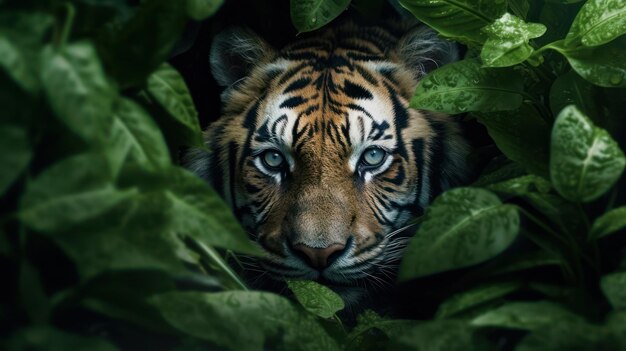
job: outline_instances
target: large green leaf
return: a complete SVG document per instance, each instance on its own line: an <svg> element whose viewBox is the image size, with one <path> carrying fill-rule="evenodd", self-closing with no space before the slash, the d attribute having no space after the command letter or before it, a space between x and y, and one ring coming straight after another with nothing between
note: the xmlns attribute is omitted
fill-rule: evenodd
<svg viewBox="0 0 626 351"><path fill-rule="evenodd" d="M522 286L519 282L504 281L500 282L486 284L458 293L454 295L442 303L439 307L436 314L436 318L447 318L490 301L496 300L505 296L517 290Z"/></svg>
<svg viewBox="0 0 626 351"><path fill-rule="evenodd" d="M29 183L20 203L20 218L25 224L34 229L47 232L62 230L103 214L116 205L136 193L134 189L124 190L117 189L108 179L110 171L106 162L98 154L85 153L60 161L47 169Z"/></svg>
<svg viewBox="0 0 626 351"><path fill-rule="evenodd" d="M626 33L626 0L589 0L583 5L571 26L570 30L565 39L565 45L574 45L581 41L584 46L597 46L608 42Z"/></svg>
<svg viewBox="0 0 626 351"><path fill-rule="evenodd" d="M308 32L322 27L337 17L347 8L350 3L350 0L290 0L290 7L291 19L293 24L299 32Z"/></svg>
<svg viewBox="0 0 626 351"><path fill-rule="evenodd" d="M581 76L588 81L596 85L604 87L626 87L626 60L621 59L626 55L626 35L602 46L588 48L584 47L578 47L573 49L563 48L557 45L552 47L565 56L574 70Z"/></svg>
<svg viewBox="0 0 626 351"><path fill-rule="evenodd" d="M465 351L492 350L493 348L486 340L476 333L474 328L464 321L452 320L437 320L435 321L428 321L408 330L398 337L394 337L387 346L386 350L391 351L409 351L418 350L441 351Z"/></svg>
<svg viewBox="0 0 626 351"><path fill-rule="evenodd" d="M453 114L471 111L481 111L488 112L493 111L514 110L521 105L523 97L523 82L520 75L516 71L506 68L483 68L478 60L468 59L447 65L432 72L421 80L411 101L411 107L420 109L444 112Z"/></svg>
<svg viewBox="0 0 626 351"><path fill-rule="evenodd" d="M0 125L0 163L3 169L0 173L0 195L2 195L19 176L25 169L32 157L32 148L26 131L22 128L16 126L6 125Z"/></svg>
<svg viewBox="0 0 626 351"><path fill-rule="evenodd" d="M189 17L195 20L200 21L205 19L215 14L223 4L223 0L187 0L187 13Z"/></svg>
<svg viewBox="0 0 626 351"><path fill-rule="evenodd" d="M594 91L594 86L587 81L583 79L573 70L563 75L560 75L553 83L550 89L549 99L551 112L556 115L564 108L569 105L575 105L584 113L594 119L600 110L597 105L596 98Z"/></svg>
<svg viewBox="0 0 626 351"><path fill-rule="evenodd" d="M187 20L188 1L154 0L141 1L139 6L133 9L131 13L120 18L104 27L102 32L98 37L97 45L107 71L118 83L123 88L144 86L147 77L167 59L175 45L179 40Z"/></svg>
<svg viewBox="0 0 626 351"><path fill-rule="evenodd" d="M593 223L590 233L590 237L595 239L603 237L611 234L626 228L626 205L618 208L613 209L605 213L596 219Z"/></svg>
<svg viewBox="0 0 626 351"><path fill-rule="evenodd" d="M616 143L606 131L593 125L591 121L575 107L571 105L562 110L555 122L552 133L550 168L550 173L553 185L563 197L572 201L591 201L605 193L617 180L623 171L626 164L626 159Z"/></svg>
<svg viewBox="0 0 626 351"><path fill-rule="evenodd" d="M494 327L518 329L529 330L536 330L548 325L560 323L580 322L584 321L581 317L554 303L545 301L537 302L512 302L487 312L478 316L471 321L472 325L484 327Z"/></svg>
<svg viewBox="0 0 626 351"><path fill-rule="evenodd" d="M564 322L560 322L545 325L527 336L521 341L515 349L515 351L534 351L538 350L547 351L578 351L601 350L614 351L626 349L626 338L623 331L616 328L609 328L576 322L572 323Z"/></svg>
<svg viewBox="0 0 626 351"><path fill-rule="evenodd" d="M428 207L425 218L417 232L408 245L400 268L399 277L402 281L452 269L464 267L484 261L497 255L509 246L515 238L519 229L519 217L515 206L501 203L497 196L485 190L474 188L457 188L446 192L440 196Z"/></svg>
<svg viewBox="0 0 626 351"><path fill-rule="evenodd" d="M58 118L71 130L82 138L88 143L100 143L104 141L112 123L112 107L116 94L115 89L109 84L99 61L95 50L89 42L81 42L68 45L61 49L56 49L51 46L46 47L43 54L41 72L43 85L50 104Z"/></svg>
<svg viewBox="0 0 626 351"><path fill-rule="evenodd" d="M123 163L127 161L134 162L142 167L151 170L161 170L167 168L171 163L168 149L162 134L158 127L151 117L141 106L129 99L123 98L119 98L116 102L113 112L115 117L109 141L110 146L107 150L114 168L119 169Z"/></svg>
<svg viewBox="0 0 626 351"><path fill-rule="evenodd" d="M166 196L172 204L169 214L172 218L173 230L180 234L192 236L208 245L221 247L243 253L259 255L262 251L250 241L231 211L217 193L210 188L205 182L186 170L177 167L171 170L167 179L170 185L166 192Z"/></svg>
<svg viewBox="0 0 626 351"><path fill-rule="evenodd" d="M546 29L545 25L534 23L527 23L518 17L505 13L503 16L491 24L481 30L487 34L488 38L484 44L480 56L485 66L490 67L505 67L514 65L524 61L532 54L533 49L529 42L530 39L539 37L545 33Z"/></svg>
<svg viewBox="0 0 626 351"><path fill-rule="evenodd" d="M39 54L44 36L52 25L53 19L50 15L38 12L7 11L0 14L0 65L13 79L22 89L32 93L36 92L39 88L40 83L38 75L39 68L38 63Z"/></svg>
<svg viewBox="0 0 626 351"><path fill-rule="evenodd" d="M615 309L619 309L626 310L626 272L619 272L604 276L601 280L600 284L603 291L607 298L611 304Z"/></svg>
<svg viewBox="0 0 626 351"><path fill-rule="evenodd" d="M181 75L173 68L169 64L164 64L148 78L148 91L153 98L166 110L171 117L176 127L180 129L187 139L187 145L194 146L203 146L203 140L198 119L198 114L188 89Z"/></svg>
<svg viewBox="0 0 626 351"><path fill-rule="evenodd" d="M543 177L548 177L550 136L549 125L532 105L528 104L523 104L520 109L514 111L485 113L475 113L480 123L486 126L489 134L493 139L498 147L508 158L521 164L527 171Z"/></svg>
<svg viewBox="0 0 626 351"><path fill-rule="evenodd" d="M36 326L23 329L10 337L4 344L6 350L17 351L57 351L78 350L101 351L115 351L118 349L103 338L87 337L58 330L48 326Z"/></svg>
<svg viewBox="0 0 626 351"><path fill-rule="evenodd" d="M284 297L265 292L228 291L216 293L184 292L176 292L158 295L151 299L152 303L159 308L162 314L170 324L184 333L210 342L220 347L238 351L271 349L272 350L338 350L339 346L316 321L314 316L299 309Z"/></svg>
<svg viewBox="0 0 626 351"><path fill-rule="evenodd" d="M295 280L291 280L287 282L289 288L294 294L299 303L308 311L323 318L330 318L345 307L344 303L341 297L329 288L313 281Z"/></svg>
<svg viewBox="0 0 626 351"><path fill-rule="evenodd" d="M391 339L397 339L399 336L404 335L413 327L420 322L409 320L402 320L386 319L368 309L357 317L357 324L346 337L344 345L344 350L349 351L377 351L385 348L387 342Z"/></svg>
<svg viewBox="0 0 626 351"><path fill-rule="evenodd" d="M541 177L533 175L527 175L507 180L497 183L491 184L485 187L489 190L496 192L519 196L527 195L532 192L546 193L550 191L551 187L550 182Z"/></svg>
<svg viewBox="0 0 626 351"><path fill-rule="evenodd" d="M506 1L482 0L400 0L400 4L407 9L420 20L436 30L441 34L466 43L483 43L484 37L480 29L489 24L504 14L506 10L507 5Z"/></svg>

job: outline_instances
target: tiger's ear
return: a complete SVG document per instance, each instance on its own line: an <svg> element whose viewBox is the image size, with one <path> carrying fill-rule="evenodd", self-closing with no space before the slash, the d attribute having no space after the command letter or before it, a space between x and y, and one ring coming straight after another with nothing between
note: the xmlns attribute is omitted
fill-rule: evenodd
<svg viewBox="0 0 626 351"><path fill-rule="evenodd" d="M396 48L398 54L408 69L414 72L415 78L419 79L431 71L448 63L458 60L458 50L455 43L439 38L436 32L424 25L419 25L404 35L399 41Z"/></svg>
<svg viewBox="0 0 626 351"><path fill-rule="evenodd" d="M243 28L229 28L218 34L213 40L210 53L210 61L212 74L218 83L222 86L229 86L236 81L246 76L252 69L256 65L272 58L275 54L275 52L268 43L250 30Z"/></svg>

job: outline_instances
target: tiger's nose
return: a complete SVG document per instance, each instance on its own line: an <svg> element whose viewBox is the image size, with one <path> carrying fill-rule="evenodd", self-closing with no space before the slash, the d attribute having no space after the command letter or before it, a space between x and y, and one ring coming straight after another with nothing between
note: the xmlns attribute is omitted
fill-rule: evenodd
<svg viewBox="0 0 626 351"><path fill-rule="evenodd" d="M334 261L339 257L345 248L345 244L333 244L327 247L323 248L315 248L307 246L303 244L298 244L293 247L299 255L301 254L307 263L314 268L319 269L323 269L330 265Z"/></svg>

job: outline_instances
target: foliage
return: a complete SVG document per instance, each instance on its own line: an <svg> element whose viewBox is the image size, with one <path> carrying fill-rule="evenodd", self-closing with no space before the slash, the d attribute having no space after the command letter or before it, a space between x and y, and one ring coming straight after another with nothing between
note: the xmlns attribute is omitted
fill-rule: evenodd
<svg viewBox="0 0 626 351"><path fill-rule="evenodd" d="M422 320L395 319L366 310L351 327L341 321L344 302L331 290L314 282L290 281L294 299L248 289L227 261L237 253L256 256L262 251L250 242L223 201L205 183L177 165L180 147L201 145L202 138L195 104L180 73L166 62L189 20L204 20L217 12L222 0L145 0L134 6L125 1L57 0L30 2L0 0L0 147L1 172L0 265L6 281L0 313L0 345L7 350L105 350L150 348L183 351L216 348L234 350L282 349L287 350L454 350L495 349L497 343L514 350L618 349L626 347L624 232L626 211L616 191L626 160L613 135L620 130L626 80L626 2L622 0L553 1L531 0L400 0L403 7L442 36L466 44L467 52L463 60L438 69L422 79L410 104L415 108L457 114L483 125L497 147L478 148L474 156L481 174L473 185L442 193L429 207L406 252L399 274L401 282L416 282L453 273L457 282L418 286L437 296L437 310ZM351 7L350 0L290 0L292 23L300 33L320 28ZM100 324L122 325L114 332L98 332ZM368 8L364 1L353 1L357 9ZM429 304L415 297L412 306ZM555 271L545 279L537 272Z"/></svg>

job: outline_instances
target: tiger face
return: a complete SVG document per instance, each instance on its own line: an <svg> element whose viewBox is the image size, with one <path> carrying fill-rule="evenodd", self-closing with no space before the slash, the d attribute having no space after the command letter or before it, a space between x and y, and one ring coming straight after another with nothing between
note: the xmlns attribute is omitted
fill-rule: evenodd
<svg viewBox="0 0 626 351"><path fill-rule="evenodd" d="M219 83L227 88L222 96L223 116L204 133L210 154L195 150L187 156L187 163L193 171L210 182L229 204L250 235L268 254L258 262L263 270L276 279L312 279L337 287L375 286L391 277L407 240L401 230L408 220L420 214L435 195L464 178L467 147L456 125L449 116L411 109L408 103L420 79L427 71L457 58L454 47L423 26L413 28L403 23L381 27L365 27L347 23L314 34L277 51L251 32L240 29L226 31L216 37L211 50L212 72Z"/></svg>

